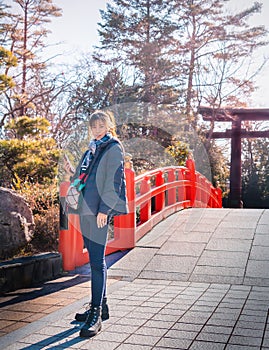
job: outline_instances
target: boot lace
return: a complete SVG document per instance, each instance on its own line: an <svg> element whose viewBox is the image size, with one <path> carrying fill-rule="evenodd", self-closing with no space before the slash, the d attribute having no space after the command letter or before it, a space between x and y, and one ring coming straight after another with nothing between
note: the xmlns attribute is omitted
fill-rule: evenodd
<svg viewBox="0 0 269 350"><path fill-rule="evenodd" d="M87 326L91 327L92 326L96 323L98 319L98 315L97 310L96 310L92 308L91 308L87 311L89 312L87 316L87 318L85 322L87 325Z"/></svg>

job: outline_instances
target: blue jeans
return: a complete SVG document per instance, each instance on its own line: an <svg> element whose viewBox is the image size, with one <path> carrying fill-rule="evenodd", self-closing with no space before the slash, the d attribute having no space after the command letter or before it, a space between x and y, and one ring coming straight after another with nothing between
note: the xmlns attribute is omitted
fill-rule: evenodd
<svg viewBox="0 0 269 350"><path fill-rule="evenodd" d="M96 216L92 215L80 215L80 226L83 237L85 247L87 248L89 254L91 270L91 291L92 295L91 302L93 307L101 306L103 298L106 297L106 290L107 268L105 260L105 250L106 246L108 229L108 225L102 228L97 228L97 221Z"/></svg>

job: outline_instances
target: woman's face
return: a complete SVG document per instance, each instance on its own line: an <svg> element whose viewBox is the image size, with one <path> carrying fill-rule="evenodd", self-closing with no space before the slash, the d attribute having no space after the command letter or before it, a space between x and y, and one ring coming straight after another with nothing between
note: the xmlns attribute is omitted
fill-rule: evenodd
<svg viewBox="0 0 269 350"><path fill-rule="evenodd" d="M100 140L101 138L105 136L108 131L108 129L107 124L100 120L98 120L94 122L94 123L91 127L91 131L93 135L93 136L96 140Z"/></svg>

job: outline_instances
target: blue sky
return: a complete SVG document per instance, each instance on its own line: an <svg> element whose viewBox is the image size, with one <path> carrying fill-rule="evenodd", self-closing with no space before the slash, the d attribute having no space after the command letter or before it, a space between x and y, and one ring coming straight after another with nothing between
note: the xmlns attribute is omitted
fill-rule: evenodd
<svg viewBox="0 0 269 350"><path fill-rule="evenodd" d="M88 52L92 50L93 45L98 44L98 39L97 24L101 19L99 10L107 8L106 7L107 0L53 0L53 3L62 9L62 17L54 18L48 26L52 32L49 36L50 41L52 44L61 43L60 48L65 57L59 57L56 61L66 60L67 62L72 61L79 57L81 52ZM55 52L59 51L59 46L55 47Z"/></svg>

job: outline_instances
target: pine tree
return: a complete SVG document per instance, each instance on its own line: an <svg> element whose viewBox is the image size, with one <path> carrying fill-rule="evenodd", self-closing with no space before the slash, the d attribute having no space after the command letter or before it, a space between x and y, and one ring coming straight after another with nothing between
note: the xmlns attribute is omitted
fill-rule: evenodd
<svg viewBox="0 0 269 350"><path fill-rule="evenodd" d="M10 51L3 47L4 43L5 31L3 22L5 17L8 16L7 11L10 7L6 5L1 1L0 2L0 56L0 65L1 71L3 71L4 72L0 74L0 93L2 93L8 89L14 87L15 83L11 76L8 75L8 69L11 67L15 67L17 64L17 58L13 55L11 51Z"/></svg>
<svg viewBox="0 0 269 350"><path fill-rule="evenodd" d="M59 152L55 141L49 135L49 122L43 118L31 118L23 116L11 121L5 126L9 133L9 140L0 140L0 170L1 186L6 187L11 187L14 181L18 178L23 182L38 183L43 184L47 182L51 182L55 177L57 172Z"/></svg>
<svg viewBox="0 0 269 350"><path fill-rule="evenodd" d="M177 22L173 19L173 10L175 5L175 1L167 0L133 0L129 1L121 0L114 0L115 6L107 4L107 11L101 11L102 21L99 25L99 31L101 46L94 56L100 62L113 65L117 65L121 64L132 68L133 74L134 88L143 91L140 95L140 101L154 103L174 103L178 96L174 94L175 75L178 75L174 61L175 54L177 47L177 42L175 39L175 33L180 34L180 27Z"/></svg>
<svg viewBox="0 0 269 350"><path fill-rule="evenodd" d="M15 85L14 81L12 77L6 74L6 70L7 71L9 67L15 67L17 64L17 59L10 51L5 49L4 47L0 46L0 67L4 69L5 73L4 74L0 74L0 93L2 93L8 89L14 87Z"/></svg>

